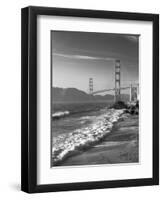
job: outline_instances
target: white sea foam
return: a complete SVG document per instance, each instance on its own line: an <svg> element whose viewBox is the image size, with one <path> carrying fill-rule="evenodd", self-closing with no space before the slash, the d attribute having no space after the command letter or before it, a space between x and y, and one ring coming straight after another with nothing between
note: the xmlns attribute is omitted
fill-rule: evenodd
<svg viewBox="0 0 163 200"><path fill-rule="evenodd" d="M93 116L84 116L79 118L81 119L79 120L86 120L91 118Z"/></svg>
<svg viewBox="0 0 163 200"><path fill-rule="evenodd" d="M91 121L95 118L97 117L95 116L83 116L79 118L80 124L83 124L89 120Z"/></svg>
<svg viewBox="0 0 163 200"><path fill-rule="evenodd" d="M103 138L106 134L110 132L113 126L113 123L117 121L120 117L120 115L125 111L122 109L120 110L110 109L105 113L95 118L91 124L88 127L75 130L67 135L63 135L56 137L53 138L52 151L52 157L54 164L61 160L67 155L71 152L79 148L80 147L89 146Z"/></svg>
<svg viewBox="0 0 163 200"><path fill-rule="evenodd" d="M59 111L61 112L56 112L52 114L53 119L54 118L57 118L68 115L71 113L68 111Z"/></svg>

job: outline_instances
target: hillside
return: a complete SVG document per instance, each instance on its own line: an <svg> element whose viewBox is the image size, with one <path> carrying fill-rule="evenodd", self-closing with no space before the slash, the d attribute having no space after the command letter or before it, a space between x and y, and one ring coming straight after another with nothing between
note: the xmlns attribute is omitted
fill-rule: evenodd
<svg viewBox="0 0 163 200"><path fill-rule="evenodd" d="M52 90L52 101L55 102L81 102L98 101L104 101L108 100L110 101L114 100L114 96L109 94L103 96L101 95L96 95L94 96L86 93L86 92L79 90L75 88L63 88L53 87Z"/></svg>
<svg viewBox="0 0 163 200"><path fill-rule="evenodd" d="M86 93L86 92L79 90L75 88L65 88L53 87L52 90L52 101L55 102L82 102L99 101L112 101L114 100L114 96L110 94L102 95L93 95L95 96ZM124 94L122 96L122 100L124 100L124 101L128 100L128 95Z"/></svg>

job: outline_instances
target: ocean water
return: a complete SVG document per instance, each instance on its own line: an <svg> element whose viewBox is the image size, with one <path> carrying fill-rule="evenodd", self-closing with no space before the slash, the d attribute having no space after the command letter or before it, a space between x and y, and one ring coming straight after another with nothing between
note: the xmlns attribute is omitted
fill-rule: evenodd
<svg viewBox="0 0 163 200"><path fill-rule="evenodd" d="M84 148L84 147L93 145L100 140L107 134L110 132L113 126L113 123L117 121L123 112L123 110L110 109L110 104L106 102L97 102L95 103L85 103L53 104L52 107L52 160L53 166L56 165L72 152L79 148Z"/></svg>

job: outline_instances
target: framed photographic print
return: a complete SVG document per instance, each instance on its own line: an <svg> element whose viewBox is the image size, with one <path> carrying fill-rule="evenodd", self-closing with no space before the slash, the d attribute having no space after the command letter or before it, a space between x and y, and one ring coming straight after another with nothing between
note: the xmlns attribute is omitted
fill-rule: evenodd
<svg viewBox="0 0 163 200"><path fill-rule="evenodd" d="M22 150L21 163L22 190L29 193L58 191L90 189L153 185L159 185L159 16L155 14L133 13L74 9L39 7L30 6L22 9L22 111Z"/></svg>

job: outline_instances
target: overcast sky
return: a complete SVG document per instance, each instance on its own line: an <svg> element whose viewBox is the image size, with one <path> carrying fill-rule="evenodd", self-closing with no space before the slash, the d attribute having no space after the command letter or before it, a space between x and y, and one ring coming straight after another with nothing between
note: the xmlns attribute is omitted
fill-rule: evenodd
<svg viewBox="0 0 163 200"><path fill-rule="evenodd" d="M71 87L79 89L88 92L89 86L89 78L93 78L94 86L94 91L104 89L110 88L114 88L115 83L114 82L115 59L120 59L121 65L121 85L127 85L131 83L131 82L138 83L138 36L132 35L113 34L103 33L74 32L66 31L52 31L52 83L54 87L61 87L66 88Z"/></svg>

